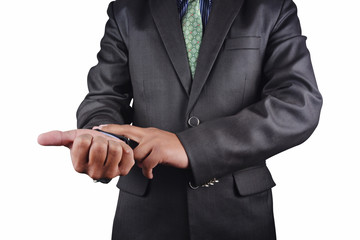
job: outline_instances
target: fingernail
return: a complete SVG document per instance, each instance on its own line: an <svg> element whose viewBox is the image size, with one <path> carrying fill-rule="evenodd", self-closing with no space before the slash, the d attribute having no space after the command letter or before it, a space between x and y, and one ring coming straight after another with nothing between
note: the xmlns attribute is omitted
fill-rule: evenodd
<svg viewBox="0 0 360 240"><path fill-rule="evenodd" d="M103 129L101 128L108 126L105 124L101 125L99 125L99 129Z"/></svg>
<svg viewBox="0 0 360 240"><path fill-rule="evenodd" d="M101 128L98 126L94 126L92 129L94 130L99 129Z"/></svg>

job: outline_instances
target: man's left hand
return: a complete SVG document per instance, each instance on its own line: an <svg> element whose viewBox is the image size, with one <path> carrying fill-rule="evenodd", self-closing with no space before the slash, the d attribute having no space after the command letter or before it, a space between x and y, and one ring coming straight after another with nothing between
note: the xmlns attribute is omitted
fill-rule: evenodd
<svg viewBox="0 0 360 240"><path fill-rule="evenodd" d="M185 169L189 167L189 161L185 150L177 136L173 133L155 128L143 128L130 125L122 125L111 124L107 125L102 125L98 127L94 127L94 129L99 129L107 132L125 136L139 143L139 144L134 150L134 157L138 166L142 168L142 171L145 177L152 179L153 175L152 170L159 164L168 165L173 167Z"/></svg>

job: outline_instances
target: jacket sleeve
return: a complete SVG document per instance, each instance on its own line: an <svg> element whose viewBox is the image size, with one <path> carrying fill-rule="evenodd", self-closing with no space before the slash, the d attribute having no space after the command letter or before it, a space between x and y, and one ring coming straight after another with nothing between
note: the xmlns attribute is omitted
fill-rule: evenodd
<svg viewBox="0 0 360 240"><path fill-rule="evenodd" d="M261 100L243 109L235 115L216 119L202 123L198 126L184 131L177 134L188 155L194 182L198 185L204 184L211 179L220 177L236 171L263 163L267 158L304 142L312 133L318 124L322 101L322 97L318 90L312 67L309 53L305 43L306 37L302 36L295 4L290 0L285 0L278 19L271 32L266 50L263 68L263 86L261 90Z"/></svg>
<svg viewBox="0 0 360 240"><path fill-rule="evenodd" d="M128 65L128 54L125 42L127 34L125 30L119 28L114 16L114 10L116 2L111 2L107 11L109 18L106 25L104 36L101 41L101 49L97 56L98 60L98 64L89 70L88 79L88 84L89 92L77 110L78 128L90 128L97 125L109 123L118 124L129 124L132 120L132 108L129 106L132 98L132 90Z"/></svg>

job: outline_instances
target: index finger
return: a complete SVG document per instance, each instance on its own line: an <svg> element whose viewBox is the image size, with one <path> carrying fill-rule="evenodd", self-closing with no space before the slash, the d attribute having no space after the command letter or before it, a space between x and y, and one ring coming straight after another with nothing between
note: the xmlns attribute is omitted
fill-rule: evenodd
<svg viewBox="0 0 360 240"><path fill-rule="evenodd" d="M71 146L74 141L76 137L84 134L88 134L94 137L95 136L102 136L109 140L113 140L120 141L120 140L112 138L96 131L91 130L87 129L74 129L76 130L62 131L52 131L44 133L39 135L37 140L40 145L47 146L62 146L71 147Z"/></svg>
<svg viewBox="0 0 360 240"><path fill-rule="evenodd" d="M129 138L134 141L139 142L144 137L145 133L144 134L144 129L140 127L129 125L124 125L111 124L107 125L102 125L98 127L93 128L95 129L97 128L99 129L107 132L125 136L125 137Z"/></svg>

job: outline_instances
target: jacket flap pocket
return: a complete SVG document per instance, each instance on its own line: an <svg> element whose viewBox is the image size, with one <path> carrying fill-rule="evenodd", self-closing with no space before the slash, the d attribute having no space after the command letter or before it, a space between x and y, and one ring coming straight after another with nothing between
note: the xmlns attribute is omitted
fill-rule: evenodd
<svg viewBox="0 0 360 240"><path fill-rule="evenodd" d="M271 174L266 165L264 165L259 167L248 169L243 170L235 173L233 175L235 181L236 187L240 195L243 196L250 195L262 192L267 190L275 186L275 183L272 178Z"/></svg>
<svg viewBox="0 0 360 240"><path fill-rule="evenodd" d="M224 48L228 50L243 49L260 49L261 37L253 36L245 36L243 37L228 39L226 40Z"/></svg>
<svg viewBox="0 0 360 240"><path fill-rule="evenodd" d="M117 186L120 190L134 195L141 196L145 196L146 193L150 182L150 180L144 177L140 168L136 166L134 166L127 176L121 176L118 181Z"/></svg>

